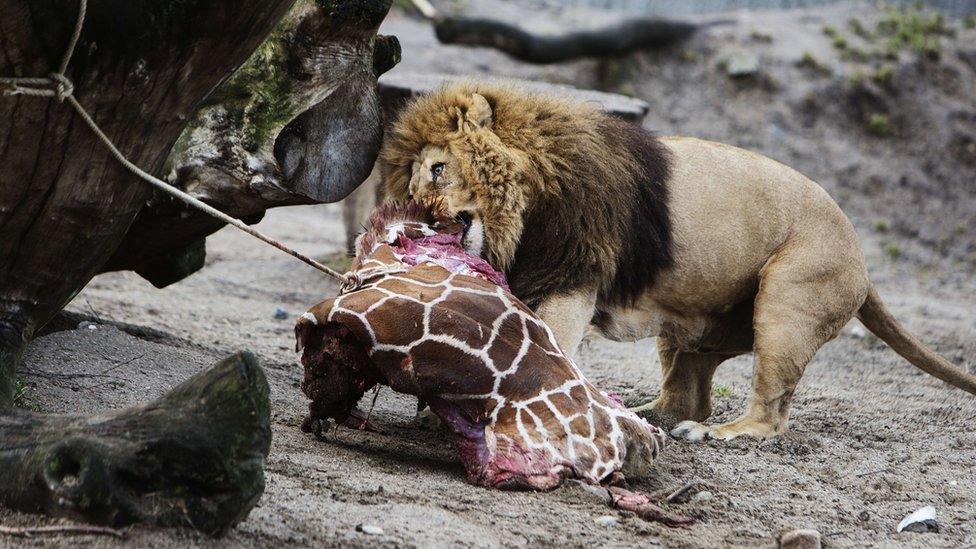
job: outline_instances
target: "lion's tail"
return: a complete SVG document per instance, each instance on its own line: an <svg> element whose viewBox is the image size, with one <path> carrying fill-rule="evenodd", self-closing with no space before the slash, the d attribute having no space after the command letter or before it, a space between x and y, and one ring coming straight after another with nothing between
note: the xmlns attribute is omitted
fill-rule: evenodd
<svg viewBox="0 0 976 549"><path fill-rule="evenodd" d="M899 354L921 370L939 379L973 394L976 394L976 377L950 362L927 347L900 324L886 308L875 288L872 287L865 302L858 311L857 317L868 329L895 350Z"/></svg>

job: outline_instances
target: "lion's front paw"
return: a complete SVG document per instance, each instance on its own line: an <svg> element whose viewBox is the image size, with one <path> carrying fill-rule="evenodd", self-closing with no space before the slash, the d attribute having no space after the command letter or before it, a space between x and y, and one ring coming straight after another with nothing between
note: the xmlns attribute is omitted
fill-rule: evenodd
<svg viewBox="0 0 976 549"><path fill-rule="evenodd" d="M670 432L671 436L680 439L684 439L690 442L698 442L712 438L710 432L710 427L695 421L689 420L678 423Z"/></svg>
<svg viewBox="0 0 976 549"><path fill-rule="evenodd" d="M749 436L762 439L772 437L778 434L772 426L749 419L741 419L732 422L719 425L711 426L690 420L679 423L670 433L673 437L691 442L699 442L705 440L720 440L727 441L742 436Z"/></svg>

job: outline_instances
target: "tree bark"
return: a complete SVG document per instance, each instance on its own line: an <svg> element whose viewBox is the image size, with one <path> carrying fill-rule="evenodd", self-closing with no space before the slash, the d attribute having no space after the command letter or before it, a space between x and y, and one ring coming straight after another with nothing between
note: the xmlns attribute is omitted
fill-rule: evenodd
<svg viewBox="0 0 976 549"><path fill-rule="evenodd" d="M0 234L0 405L11 402L14 365L27 340L95 275L117 248L140 208L151 195L149 187L123 168L68 106L49 99L19 96L0 99ZM291 0L90 0L86 24L66 75L75 83L75 96L125 155L151 173L159 171L171 147L202 99L257 47L292 4ZM60 61L77 17L78 3L73 0L6 0L0 3L0 74L7 76L47 75Z"/></svg>
<svg viewBox="0 0 976 549"><path fill-rule="evenodd" d="M376 91L376 78L399 61L399 44L395 38L375 35L390 6L392 0L344 0L322 1L300 0L244 66L214 92L205 106L193 117L166 165L169 182L230 215L257 222L268 207L338 201L354 190L369 174L382 139L382 118ZM133 269L157 286L164 286L194 271L194 246L204 237L220 228L223 224L163 196L156 196L140 215L123 243L103 270Z"/></svg>
<svg viewBox="0 0 976 549"><path fill-rule="evenodd" d="M271 443L269 386L255 358L247 352L231 356L179 385L157 401L104 416L91 417L35 414L17 409L0 413L0 503L13 508L114 526L145 522L171 526L186 525L211 535L221 535L245 517L264 490L264 465Z"/></svg>

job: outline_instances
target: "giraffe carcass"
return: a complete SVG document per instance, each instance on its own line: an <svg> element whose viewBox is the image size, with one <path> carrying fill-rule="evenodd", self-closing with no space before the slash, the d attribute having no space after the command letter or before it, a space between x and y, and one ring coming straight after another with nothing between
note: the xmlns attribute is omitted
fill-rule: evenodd
<svg viewBox="0 0 976 549"><path fill-rule="evenodd" d="M626 409L618 399L595 388L558 346L546 324L508 291L504 276L480 258L467 254L461 244L467 227L463 222L438 216L435 206L412 203L383 205L372 215L370 228L357 239L357 254L351 269L362 281L360 287L312 307L295 325L305 373L302 389L312 401L303 428L308 432L325 420L362 424L365 418L355 407L366 391L378 384L419 397L453 430L456 446L472 483L491 487L548 490L570 477L598 485L625 476L644 476L664 444L665 433ZM618 505L636 507L652 505L636 494L610 489Z"/></svg>

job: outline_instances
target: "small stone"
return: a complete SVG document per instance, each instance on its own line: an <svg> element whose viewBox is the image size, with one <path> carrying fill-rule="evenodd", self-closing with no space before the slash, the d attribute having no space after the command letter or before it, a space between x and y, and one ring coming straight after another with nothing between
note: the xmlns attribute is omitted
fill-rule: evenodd
<svg viewBox="0 0 976 549"><path fill-rule="evenodd" d="M782 535L780 539L780 549L822 549L821 535L817 530L809 529L800 529L788 532Z"/></svg>
<svg viewBox="0 0 976 549"><path fill-rule="evenodd" d="M755 54L748 52L734 52L725 59L725 69L727 74L732 77L737 78L755 75L759 70L759 59Z"/></svg>
<svg viewBox="0 0 976 549"><path fill-rule="evenodd" d="M604 515L595 519L595 523L600 526L609 527L616 526L619 521L616 517L609 515Z"/></svg>
<svg viewBox="0 0 976 549"><path fill-rule="evenodd" d="M693 495L690 499L690 501L695 502L706 502L714 498L714 494L708 490L704 490Z"/></svg>
<svg viewBox="0 0 976 549"><path fill-rule="evenodd" d="M279 320L283 320L288 318L288 313L285 309L281 308L276 308L275 312L274 313L274 318Z"/></svg>
<svg viewBox="0 0 976 549"><path fill-rule="evenodd" d="M863 510L858 516L858 519L863 522L867 522L870 518L870 514L867 510Z"/></svg>
<svg viewBox="0 0 976 549"><path fill-rule="evenodd" d="M384 530L380 527L375 525L365 524L360 524L356 526L356 531L363 533L367 535L384 535Z"/></svg>
<svg viewBox="0 0 976 549"><path fill-rule="evenodd" d="M903 519L899 524L897 528L897 532L911 532L918 533L939 532L940 529L936 519L936 509L932 506L926 506L917 510Z"/></svg>
<svg viewBox="0 0 976 549"><path fill-rule="evenodd" d="M859 324L851 325L850 332L851 336L858 339L862 339L867 338L869 334L865 328Z"/></svg>

